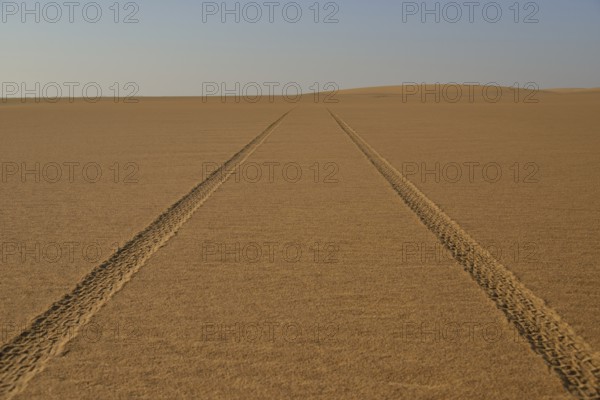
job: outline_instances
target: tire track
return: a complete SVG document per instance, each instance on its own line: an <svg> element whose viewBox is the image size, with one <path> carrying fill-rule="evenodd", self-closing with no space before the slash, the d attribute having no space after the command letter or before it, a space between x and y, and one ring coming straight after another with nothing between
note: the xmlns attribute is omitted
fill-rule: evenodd
<svg viewBox="0 0 600 400"><path fill-rule="evenodd" d="M556 372L569 392L580 399L600 399L600 357L559 315L519 281L515 275L499 262L403 175L381 156L348 125L330 110L331 115L342 129L358 147L426 226L434 233L445 247L450 250L455 258L504 313L508 320L514 324L519 332L529 343L532 349L543 358L549 367Z"/></svg>
<svg viewBox="0 0 600 400"><path fill-rule="evenodd" d="M245 146L205 180L196 186L110 257L107 261L93 269L75 288L38 317L22 332L0 348L0 398L7 399L22 391L30 379L36 374L43 370L49 360L60 353L64 347L105 303L126 284L153 254L169 240L215 190L219 188L232 175L235 166L244 162L269 136L289 113L288 111Z"/></svg>

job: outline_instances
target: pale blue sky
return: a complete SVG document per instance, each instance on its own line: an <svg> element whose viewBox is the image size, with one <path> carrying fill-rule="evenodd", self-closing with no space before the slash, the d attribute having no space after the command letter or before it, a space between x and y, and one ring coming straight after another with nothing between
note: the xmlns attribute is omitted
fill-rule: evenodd
<svg viewBox="0 0 600 400"><path fill-rule="evenodd" d="M275 23L269 23L267 14L258 23L235 23L230 15L228 23L221 23L219 14L203 22L203 2L188 0L138 0L137 24L113 23L113 13L109 8L116 0L98 1L104 12L101 21L93 25L83 20L81 7L75 9L75 23L69 23L67 14L57 23L35 22L32 15L22 24L20 9L15 15L3 13L0 23L0 40L2 44L0 74L2 82L97 82L107 88L113 82L137 82L141 95L201 95L203 82L225 82L232 87L233 82L298 82L306 89L314 82L335 82L342 88L401 84L405 82L497 82L501 84L536 82L541 87L600 87L600 0L538 0L537 23L522 23L525 16L535 9L523 10L528 1L519 2L521 12L519 24L513 21L514 14L509 8L515 1L498 1L504 11L501 20L495 24L484 21L481 7L489 2L483 0L475 11L475 23L470 23L466 14L455 24L444 21L421 23L420 14L403 21L403 2L387 0L372 1L338 0L337 24L314 23L314 13L309 8L314 1L298 1L304 11L300 22L293 24L282 19L282 5L275 9ZM321 19L332 10L331 6L327 11L321 10ZM134 9L121 10L120 18ZM426 1L433 8L434 1Z"/></svg>

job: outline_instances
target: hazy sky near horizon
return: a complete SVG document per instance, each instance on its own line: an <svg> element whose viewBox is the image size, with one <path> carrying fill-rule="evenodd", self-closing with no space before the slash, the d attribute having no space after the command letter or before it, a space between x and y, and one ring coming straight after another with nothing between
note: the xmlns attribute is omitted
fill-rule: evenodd
<svg viewBox="0 0 600 400"><path fill-rule="evenodd" d="M35 22L37 12L26 14L20 2L1 2L0 36L3 48L0 65L1 82L33 83L97 82L106 89L113 83L136 82L140 95L203 95L208 82L225 83L228 88L255 82L265 89L264 82L277 82L280 86L296 81L307 92L312 84L336 83L340 88L397 85L407 82L496 82L506 86L535 82L541 87L600 87L600 0L490 1L473 2L473 15L464 1L425 1L428 9L439 7L439 22L435 21L437 13L422 15L423 2L407 2L387 0L363 1L358 0L277 2L270 6L262 2L238 1L239 13L222 15L223 8L235 9L236 1L210 2L186 0L121 2L97 0L96 6L85 0L73 7L72 24L69 8L60 0L51 5L46 1L38 2L40 23ZM102 10L100 21L92 23L98 9ZM138 23L123 23L129 14ZM29 8L35 10L35 1L25 1ZM63 15L54 23L49 22L57 17L59 8ZM256 3L263 15L258 17ZM275 95L283 89L274 88ZM116 23L115 9L119 10Z"/></svg>

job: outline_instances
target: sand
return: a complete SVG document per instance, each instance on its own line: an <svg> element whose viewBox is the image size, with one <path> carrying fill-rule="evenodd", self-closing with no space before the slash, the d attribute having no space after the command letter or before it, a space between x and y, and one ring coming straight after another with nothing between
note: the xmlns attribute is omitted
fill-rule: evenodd
<svg viewBox="0 0 600 400"><path fill-rule="evenodd" d="M456 262L328 113L329 107L401 172L406 163L497 162L506 172L515 162L539 165L539 183L515 183L511 176L493 184L484 180L436 183L411 175L413 183L479 242L502 248L501 263L596 350L599 346L596 260L598 256L598 181L597 94L539 94L539 104L485 103L433 104L403 101L396 88L374 88L340 95L338 104L223 104L216 100L207 105L198 99L144 99L138 104L101 104L13 105L4 109L0 127L14 136L2 153L2 159L95 161L109 166L115 160L140 164L138 184L86 183L43 184L12 182L3 193L7 206L0 215L7 240L98 242L103 247L115 242L125 243L203 179L202 163L226 161L290 108L295 109L248 154L246 176L230 178L209 195L169 240L148 252L149 260L96 310L83 312L80 326L42 366L35 363L14 398L233 398L554 399L571 398L564 383L468 272ZM98 264L73 261L68 265L44 261L2 265L2 319L27 330L29 321L67 293ZM55 334L47 330L26 351L43 354L42 346ZM0 372L19 363L0 357ZM251 170L262 165L263 178L254 180ZM16 331L5 335L3 343L13 342ZM269 165L275 168L272 176L265 173Z"/></svg>

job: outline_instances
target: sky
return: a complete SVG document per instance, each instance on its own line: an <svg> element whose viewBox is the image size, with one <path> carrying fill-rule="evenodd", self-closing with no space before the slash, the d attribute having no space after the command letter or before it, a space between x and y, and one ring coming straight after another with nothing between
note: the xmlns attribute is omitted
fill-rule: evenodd
<svg viewBox="0 0 600 400"><path fill-rule="evenodd" d="M508 86L533 82L542 88L569 87L600 87L600 0L486 1L479 2L360 0L278 2L163 0L73 2L55 1L0 2L0 79L4 93L17 90L10 83L17 83L21 91L56 82L65 94L70 81L78 84L75 94L89 83L97 83L105 95L114 90L146 96L184 96L205 95L212 91L242 90L278 94L300 87L305 93L332 84L340 88L398 85L413 82L497 83Z"/></svg>

